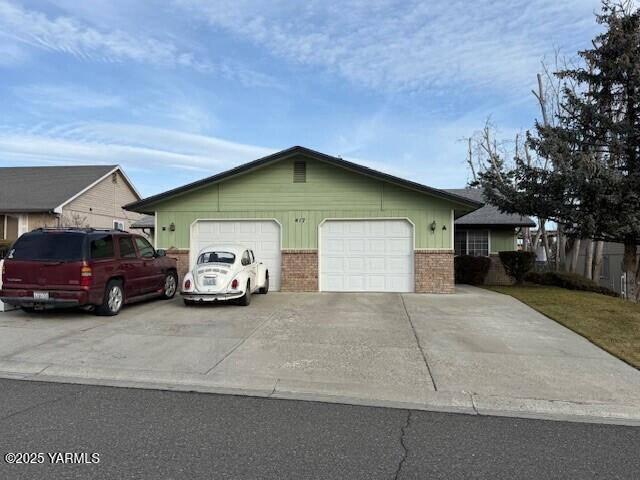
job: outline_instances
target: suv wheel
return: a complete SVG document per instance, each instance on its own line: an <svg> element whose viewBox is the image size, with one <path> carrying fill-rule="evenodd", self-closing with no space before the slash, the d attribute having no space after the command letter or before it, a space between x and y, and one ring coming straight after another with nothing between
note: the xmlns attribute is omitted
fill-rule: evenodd
<svg viewBox="0 0 640 480"><path fill-rule="evenodd" d="M251 294L250 283L248 280L246 287L245 293L244 294L239 300L239 304L243 306L247 306L250 305L251 301Z"/></svg>
<svg viewBox="0 0 640 480"><path fill-rule="evenodd" d="M164 288L162 297L165 299L169 299L173 298L176 292L178 280L176 272L169 272L165 277Z"/></svg>
<svg viewBox="0 0 640 480"><path fill-rule="evenodd" d="M124 293L121 280L112 280L108 282L105 292L103 303L96 308L96 313L101 316L113 316L118 314L124 303Z"/></svg>

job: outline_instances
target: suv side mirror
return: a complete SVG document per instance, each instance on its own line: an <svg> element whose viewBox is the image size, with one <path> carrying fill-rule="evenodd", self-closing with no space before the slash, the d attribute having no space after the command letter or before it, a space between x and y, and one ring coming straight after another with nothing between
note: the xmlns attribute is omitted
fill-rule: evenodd
<svg viewBox="0 0 640 480"><path fill-rule="evenodd" d="M155 256L158 257L162 257L166 256L166 251L163 249L159 249L155 251Z"/></svg>

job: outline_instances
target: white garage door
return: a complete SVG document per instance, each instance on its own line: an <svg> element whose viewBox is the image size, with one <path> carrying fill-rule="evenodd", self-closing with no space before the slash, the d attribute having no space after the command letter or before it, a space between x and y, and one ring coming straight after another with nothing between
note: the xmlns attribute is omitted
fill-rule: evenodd
<svg viewBox="0 0 640 480"><path fill-rule="evenodd" d="M245 246L253 250L258 261L264 263L269 271L271 290L279 290L280 284L281 259L280 236L280 227L278 223L272 220L258 221L251 220L243 221L201 220L193 225L191 233L190 264L194 264L197 254L201 249L214 244L237 244Z"/></svg>
<svg viewBox="0 0 640 480"><path fill-rule="evenodd" d="M364 292L414 292L413 227L407 220L331 220L324 223L320 228L320 288L324 291Z"/></svg>

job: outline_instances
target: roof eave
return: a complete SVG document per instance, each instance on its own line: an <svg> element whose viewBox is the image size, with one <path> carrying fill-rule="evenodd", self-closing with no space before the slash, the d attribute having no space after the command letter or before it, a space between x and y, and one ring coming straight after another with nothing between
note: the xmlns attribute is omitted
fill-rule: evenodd
<svg viewBox="0 0 640 480"><path fill-rule="evenodd" d="M55 213L55 207L51 207L23 208L4 208L0 206L0 214L11 213L19 214L24 213Z"/></svg>
<svg viewBox="0 0 640 480"><path fill-rule="evenodd" d="M237 167L197 181L147 198L142 200L124 205L124 209L141 213L150 214L154 211L147 209L152 205L166 199L208 186L261 167L275 161L280 161L297 154L302 154L323 161L340 166L346 169L426 194L452 202L471 211L481 207L483 203L474 201L459 195L423 185L369 168L361 165L299 146L295 146L241 165Z"/></svg>

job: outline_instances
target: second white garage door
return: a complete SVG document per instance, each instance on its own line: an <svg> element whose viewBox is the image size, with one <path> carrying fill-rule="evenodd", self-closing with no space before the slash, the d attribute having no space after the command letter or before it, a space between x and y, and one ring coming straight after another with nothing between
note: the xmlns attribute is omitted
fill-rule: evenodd
<svg viewBox="0 0 640 480"><path fill-rule="evenodd" d="M270 279L270 290L279 291L281 266L280 225L272 220L242 220L238 221L214 220L200 220L193 225L191 231L190 264L194 264L197 254L201 249L214 244L237 244L245 246L253 250L257 260L265 264L268 268Z"/></svg>
<svg viewBox="0 0 640 480"><path fill-rule="evenodd" d="M320 289L324 291L365 292L414 292L413 227L407 220L328 220L320 226Z"/></svg>

